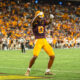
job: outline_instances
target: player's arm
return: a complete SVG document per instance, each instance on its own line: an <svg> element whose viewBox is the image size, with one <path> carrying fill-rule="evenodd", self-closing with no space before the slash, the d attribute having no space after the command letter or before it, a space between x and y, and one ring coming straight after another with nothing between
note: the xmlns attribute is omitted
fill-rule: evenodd
<svg viewBox="0 0 80 80"><path fill-rule="evenodd" d="M46 20L46 25L47 25L53 22L54 15L52 14L50 14L50 19L48 20Z"/></svg>
<svg viewBox="0 0 80 80"><path fill-rule="evenodd" d="M32 25L34 25L34 24L37 20L38 16L44 15L43 14L43 12L39 12L33 19L32 21Z"/></svg>
<svg viewBox="0 0 80 80"><path fill-rule="evenodd" d="M31 26L35 25L36 21L37 21L37 17L34 17L31 23Z"/></svg>

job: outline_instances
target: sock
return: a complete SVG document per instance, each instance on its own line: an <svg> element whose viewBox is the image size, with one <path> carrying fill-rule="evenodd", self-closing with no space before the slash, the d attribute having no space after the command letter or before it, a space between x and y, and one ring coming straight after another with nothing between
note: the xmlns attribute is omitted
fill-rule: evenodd
<svg viewBox="0 0 80 80"><path fill-rule="evenodd" d="M47 69L46 72L50 72L50 69Z"/></svg>
<svg viewBox="0 0 80 80"><path fill-rule="evenodd" d="M31 71L31 68L27 68L27 70Z"/></svg>

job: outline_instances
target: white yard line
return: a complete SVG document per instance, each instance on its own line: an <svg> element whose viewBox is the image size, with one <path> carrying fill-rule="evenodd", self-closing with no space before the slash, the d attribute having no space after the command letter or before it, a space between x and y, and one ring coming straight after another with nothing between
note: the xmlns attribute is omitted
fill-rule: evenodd
<svg viewBox="0 0 80 80"><path fill-rule="evenodd" d="M50 70L54 72L55 71L55 72L66 73L79 73L80 75L80 71L72 71L68 70L70 71L67 70ZM28 68L23 68L11 67L0 67L0 69L12 69L17 70L15 69L20 70L24 70ZM44 72L42 71L46 71L44 69L40 69L36 68L38 69L33 68L32 70L38 70Z"/></svg>

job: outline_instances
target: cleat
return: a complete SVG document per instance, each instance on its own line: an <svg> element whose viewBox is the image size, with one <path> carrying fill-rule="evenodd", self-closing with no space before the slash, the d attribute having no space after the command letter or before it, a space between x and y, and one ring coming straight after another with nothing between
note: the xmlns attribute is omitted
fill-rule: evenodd
<svg viewBox="0 0 80 80"><path fill-rule="evenodd" d="M28 69L27 72L26 71L25 76L29 76L30 75L30 71Z"/></svg>
<svg viewBox="0 0 80 80"><path fill-rule="evenodd" d="M45 75L55 75L51 72L46 72Z"/></svg>

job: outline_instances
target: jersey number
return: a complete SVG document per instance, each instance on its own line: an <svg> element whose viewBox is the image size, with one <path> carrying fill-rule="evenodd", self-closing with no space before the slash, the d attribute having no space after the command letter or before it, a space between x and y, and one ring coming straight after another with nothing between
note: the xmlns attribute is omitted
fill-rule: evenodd
<svg viewBox="0 0 80 80"><path fill-rule="evenodd" d="M44 32L44 27L42 26L38 26L38 31L40 34Z"/></svg>

